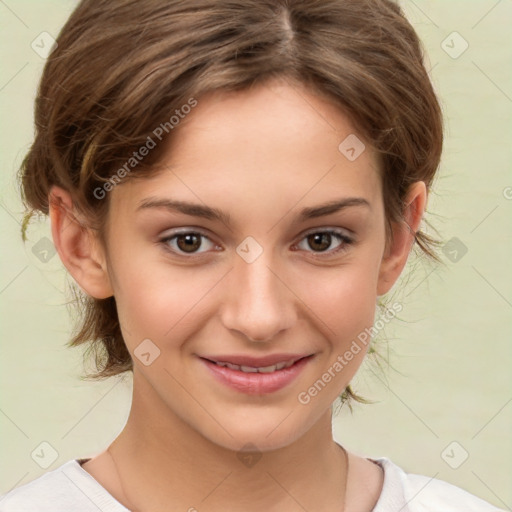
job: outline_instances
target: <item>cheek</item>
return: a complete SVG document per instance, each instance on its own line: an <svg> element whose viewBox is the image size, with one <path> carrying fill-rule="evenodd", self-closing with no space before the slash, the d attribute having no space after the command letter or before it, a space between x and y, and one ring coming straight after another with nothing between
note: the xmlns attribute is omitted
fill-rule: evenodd
<svg viewBox="0 0 512 512"><path fill-rule="evenodd" d="M173 344L173 340L178 340L186 338L188 331L199 328L205 315L203 307L211 301L213 289L220 278L209 270L202 271L197 268L171 266L160 259L149 263L147 258L139 258L134 254L130 259L117 262L116 273L118 284L115 290L116 301L120 323L127 346L132 351L144 339L149 338L162 348L162 343Z"/></svg>
<svg viewBox="0 0 512 512"><path fill-rule="evenodd" d="M307 284L304 295L308 297L306 304L313 311L320 321L326 325L329 338L333 338L345 340L349 337L357 334L373 323L377 298L376 291L378 272L377 265L371 265L361 262L355 263L315 274L312 278L306 280Z"/></svg>

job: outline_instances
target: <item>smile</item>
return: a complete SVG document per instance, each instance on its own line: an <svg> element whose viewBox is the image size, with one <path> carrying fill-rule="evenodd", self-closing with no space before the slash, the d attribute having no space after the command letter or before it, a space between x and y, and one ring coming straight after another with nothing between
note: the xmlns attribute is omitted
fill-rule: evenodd
<svg viewBox="0 0 512 512"><path fill-rule="evenodd" d="M219 366L228 368L234 370L241 371L247 373L270 373L287 368L292 366L295 362L293 359L292 361L286 362L276 363L278 364L262 367L255 367L242 365L238 365L227 362L214 362Z"/></svg>
<svg viewBox="0 0 512 512"><path fill-rule="evenodd" d="M218 382L238 392L250 395L259 395L273 393L286 387L296 379L313 358L313 355L296 355L287 357L270 356L266 358L254 358L229 356L213 358L200 357L200 361L205 365L214 379Z"/></svg>

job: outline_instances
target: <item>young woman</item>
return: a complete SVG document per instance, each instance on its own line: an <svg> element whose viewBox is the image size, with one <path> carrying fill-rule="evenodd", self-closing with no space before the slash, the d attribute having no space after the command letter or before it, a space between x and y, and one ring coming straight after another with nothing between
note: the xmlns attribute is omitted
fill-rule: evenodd
<svg viewBox="0 0 512 512"><path fill-rule="evenodd" d="M424 476L408 474L387 458L371 459L356 456L331 438L331 405L340 395L347 401L360 399L349 386L369 349L368 331L374 323L376 304L396 283L414 244L434 258L433 241L419 229L428 195L440 159L443 135L441 111L424 66L420 41L398 6L389 0L115 0L82 0L66 23L46 64L37 99L35 141L22 166L23 196L30 210L50 215L54 242L61 259L83 293L81 327L71 344L89 343L105 351L98 378L133 371L133 399L127 425L111 445L92 459L74 459L1 497L0 511L271 511L359 512L438 511L496 511L495 507L453 485Z"/></svg>

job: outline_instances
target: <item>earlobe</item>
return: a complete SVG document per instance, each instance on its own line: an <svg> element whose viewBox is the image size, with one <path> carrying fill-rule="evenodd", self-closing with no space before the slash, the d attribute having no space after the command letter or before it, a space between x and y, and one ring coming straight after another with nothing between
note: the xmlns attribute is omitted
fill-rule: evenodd
<svg viewBox="0 0 512 512"><path fill-rule="evenodd" d="M381 263L379 274L377 289L377 295L381 296L387 293L392 287L400 275L406 263L415 239L415 234L418 230L425 210L427 198L427 193L425 183L421 181L415 183L411 186L407 195L403 217L403 222L393 224L393 238L386 250Z"/></svg>
<svg viewBox="0 0 512 512"><path fill-rule="evenodd" d="M114 295L109 277L104 251L91 229L87 227L86 223L80 219L73 207L73 203L69 192L57 186L52 186L49 196L49 212L51 223L51 227L54 244L64 265L77 283L84 292L93 297L99 299L107 298Z"/></svg>

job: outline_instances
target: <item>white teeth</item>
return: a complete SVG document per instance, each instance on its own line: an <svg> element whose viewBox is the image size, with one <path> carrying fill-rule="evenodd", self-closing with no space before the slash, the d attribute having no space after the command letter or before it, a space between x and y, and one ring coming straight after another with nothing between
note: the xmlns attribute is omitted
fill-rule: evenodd
<svg viewBox="0 0 512 512"><path fill-rule="evenodd" d="M258 368L258 372L263 373L270 373L275 371L278 369L282 369L277 367L279 366L277 365L271 365L273 366L261 367Z"/></svg>
<svg viewBox="0 0 512 512"><path fill-rule="evenodd" d="M271 373L282 369L291 367L295 361L290 361L288 362L282 362L275 365L263 367L252 367L243 365L241 366L226 362L216 362L217 365L223 367L228 367L229 369L241 371L247 373Z"/></svg>
<svg viewBox="0 0 512 512"><path fill-rule="evenodd" d="M255 368L241 365L239 369L244 372L253 373L255 373L259 371L259 368Z"/></svg>

